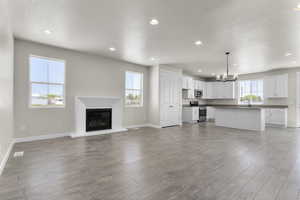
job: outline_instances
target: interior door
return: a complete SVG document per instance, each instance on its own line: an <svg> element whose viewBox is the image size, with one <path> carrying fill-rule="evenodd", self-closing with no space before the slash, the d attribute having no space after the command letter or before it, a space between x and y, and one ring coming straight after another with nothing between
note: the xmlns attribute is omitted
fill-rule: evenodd
<svg viewBox="0 0 300 200"><path fill-rule="evenodd" d="M178 125L180 124L180 114L181 116L180 107L180 77L177 73L165 71L161 71L160 74L160 113L161 119L160 119L162 127Z"/></svg>

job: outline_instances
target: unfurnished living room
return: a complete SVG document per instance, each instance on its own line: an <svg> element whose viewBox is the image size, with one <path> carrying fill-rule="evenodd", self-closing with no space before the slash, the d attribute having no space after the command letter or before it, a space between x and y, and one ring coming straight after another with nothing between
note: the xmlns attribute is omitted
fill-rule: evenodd
<svg viewBox="0 0 300 200"><path fill-rule="evenodd" d="M300 200L300 0L226 0L24 0L0 0L0 200Z"/></svg>

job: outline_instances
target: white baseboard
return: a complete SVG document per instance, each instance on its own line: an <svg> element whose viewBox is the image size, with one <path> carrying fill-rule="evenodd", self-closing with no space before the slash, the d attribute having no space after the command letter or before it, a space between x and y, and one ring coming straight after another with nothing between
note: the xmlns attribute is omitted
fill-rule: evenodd
<svg viewBox="0 0 300 200"><path fill-rule="evenodd" d="M126 128L130 129L131 128L140 128L145 127L158 128L158 129L163 127L160 126L151 124L142 124L140 125L135 125L127 126Z"/></svg>
<svg viewBox="0 0 300 200"><path fill-rule="evenodd" d="M0 164L0 176L1 176L8 160L11 152L13 148L14 144L14 143L13 139L10 143L6 153L5 154Z"/></svg>
<svg viewBox="0 0 300 200"><path fill-rule="evenodd" d="M266 123L265 126L268 127L281 128L286 128L289 126L281 124L276 124Z"/></svg>
<svg viewBox="0 0 300 200"><path fill-rule="evenodd" d="M63 137L69 137L70 135L70 133L59 133L57 134L51 134L47 135L35 136L29 137L19 138L15 138L15 143L28 142L42 140L53 139Z"/></svg>
<svg viewBox="0 0 300 200"><path fill-rule="evenodd" d="M152 124L147 124L146 128L147 127L150 127L159 129L162 128L161 126Z"/></svg>
<svg viewBox="0 0 300 200"><path fill-rule="evenodd" d="M108 130L96 131L85 133L76 133L69 135L73 138L77 138L79 137L92 136L101 135L113 133L120 132L124 132L129 130L125 128L121 128L119 129L112 129Z"/></svg>
<svg viewBox="0 0 300 200"><path fill-rule="evenodd" d="M145 127L149 127L149 125L147 124L143 124L139 125L133 125L125 127L128 129L139 128Z"/></svg>

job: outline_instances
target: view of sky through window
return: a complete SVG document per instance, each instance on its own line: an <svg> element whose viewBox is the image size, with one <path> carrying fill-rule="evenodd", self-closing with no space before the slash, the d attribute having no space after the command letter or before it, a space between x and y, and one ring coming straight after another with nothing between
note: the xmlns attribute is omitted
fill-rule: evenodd
<svg viewBox="0 0 300 200"><path fill-rule="evenodd" d="M142 106L143 102L142 100L143 94L143 75L142 73L126 71L125 92L125 104L128 106Z"/></svg>
<svg viewBox="0 0 300 200"><path fill-rule="evenodd" d="M57 60L32 56L30 58L30 73L31 95L31 106L64 106L64 93L65 71L65 62Z"/></svg>

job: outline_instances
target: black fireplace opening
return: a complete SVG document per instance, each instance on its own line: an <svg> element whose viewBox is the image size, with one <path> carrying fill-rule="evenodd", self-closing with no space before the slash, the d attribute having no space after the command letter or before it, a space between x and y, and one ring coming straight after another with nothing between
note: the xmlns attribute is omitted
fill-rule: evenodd
<svg viewBox="0 0 300 200"><path fill-rule="evenodd" d="M113 128L112 127L112 109L110 108L105 108L101 109L87 109L86 112L86 132L93 131L104 130Z"/></svg>

